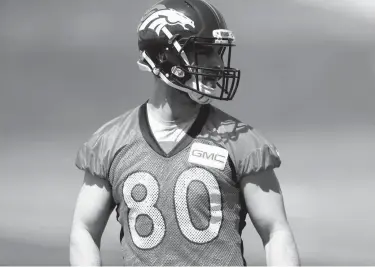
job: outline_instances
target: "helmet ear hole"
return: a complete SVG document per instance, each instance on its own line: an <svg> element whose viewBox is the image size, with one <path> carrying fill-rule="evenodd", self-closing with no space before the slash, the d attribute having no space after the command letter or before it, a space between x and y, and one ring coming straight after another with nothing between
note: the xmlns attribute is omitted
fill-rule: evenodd
<svg viewBox="0 0 375 267"><path fill-rule="evenodd" d="M157 58L158 63L159 63L163 64L166 60L167 62L167 57L165 51L162 51L158 53Z"/></svg>
<svg viewBox="0 0 375 267"><path fill-rule="evenodd" d="M171 64L175 66L177 66L181 65L181 60L179 56L178 56L176 52L170 49L169 49L167 50L166 50L164 54L165 54L165 57L167 61Z"/></svg>

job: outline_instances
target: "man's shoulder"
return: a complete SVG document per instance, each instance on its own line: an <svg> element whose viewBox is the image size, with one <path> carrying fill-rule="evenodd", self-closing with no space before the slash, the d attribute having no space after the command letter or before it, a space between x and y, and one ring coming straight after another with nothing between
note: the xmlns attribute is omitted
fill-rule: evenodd
<svg viewBox="0 0 375 267"><path fill-rule="evenodd" d="M271 168L276 168L280 166L281 162L277 148L260 130L256 129L248 124L216 107L212 107L212 113L210 117L209 135L211 139L220 144L227 149L236 167L237 171L240 175L245 175L251 172L256 172Z"/></svg>
<svg viewBox="0 0 375 267"><path fill-rule="evenodd" d="M118 149L131 142L132 138L137 134L138 114L139 105L137 107L129 110L104 124L90 136L86 142L79 148L76 158L75 164L79 169L87 171L96 176L104 178L107 176L107 173L113 157Z"/></svg>
<svg viewBox="0 0 375 267"><path fill-rule="evenodd" d="M261 132L250 125L216 107L212 106L210 119L211 127L211 131L223 138L223 141L230 141L238 143L241 145L244 141L247 145L247 148L255 147L254 148L270 143Z"/></svg>

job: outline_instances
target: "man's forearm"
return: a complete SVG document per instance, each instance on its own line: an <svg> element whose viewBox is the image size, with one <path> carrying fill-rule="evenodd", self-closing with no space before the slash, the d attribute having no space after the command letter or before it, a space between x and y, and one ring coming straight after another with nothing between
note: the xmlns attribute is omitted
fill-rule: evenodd
<svg viewBox="0 0 375 267"><path fill-rule="evenodd" d="M300 261L298 251L292 232L288 230L279 230L272 233L268 242L265 246L267 265L272 266L278 265L279 266L300 266Z"/></svg>
<svg viewBox="0 0 375 267"><path fill-rule="evenodd" d="M70 238L70 264L73 266L101 266L100 247L99 242L95 242L91 234L87 230L83 229L73 229Z"/></svg>

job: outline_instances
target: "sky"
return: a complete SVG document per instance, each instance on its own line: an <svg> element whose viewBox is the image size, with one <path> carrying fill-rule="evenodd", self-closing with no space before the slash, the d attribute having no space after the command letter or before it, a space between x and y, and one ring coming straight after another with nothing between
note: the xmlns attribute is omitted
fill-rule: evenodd
<svg viewBox="0 0 375 267"><path fill-rule="evenodd" d="M235 32L238 44L233 53L233 64L242 70L242 79L238 93L232 102L215 104L219 107L263 132L279 149L283 163L277 171L283 191L288 218L296 238L302 261L306 265L375 265L375 257L371 248L375 247L375 234L372 228L375 221L374 173L372 168L375 145L375 19L370 11L373 7L370 1L258 0L211 0L225 15L230 28ZM74 161L77 149L103 123L146 101L152 91L152 77L137 70L136 61L138 57L136 27L142 14L155 1L85 0L48 1L4 0L0 2L0 167L3 172L0 189L0 265L68 265L68 237L75 202L84 174L75 168ZM106 265L121 265L121 255L118 241L119 227L113 215L103 237L103 258ZM243 235L245 246L245 256L249 264L265 264L264 252L258 235L249 221Z"/></svg>

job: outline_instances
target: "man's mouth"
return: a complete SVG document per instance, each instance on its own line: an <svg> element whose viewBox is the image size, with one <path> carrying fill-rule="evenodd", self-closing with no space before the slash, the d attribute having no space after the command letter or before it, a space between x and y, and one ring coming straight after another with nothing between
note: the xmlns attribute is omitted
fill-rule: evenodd
<svg viewBox="0 0 375 267"><path fill-rule="evenodd" d="M216 88L216 86L218 79L217 77L209 76L204 76L202 79L201 83L206 86L213 88Z"/></svg>
<svg viewBox="0 0 375 267"><path fill-rule="evenodd" d="M208 87L215 89L216 87L216 81L204 81L201 83Z"/></svg>

